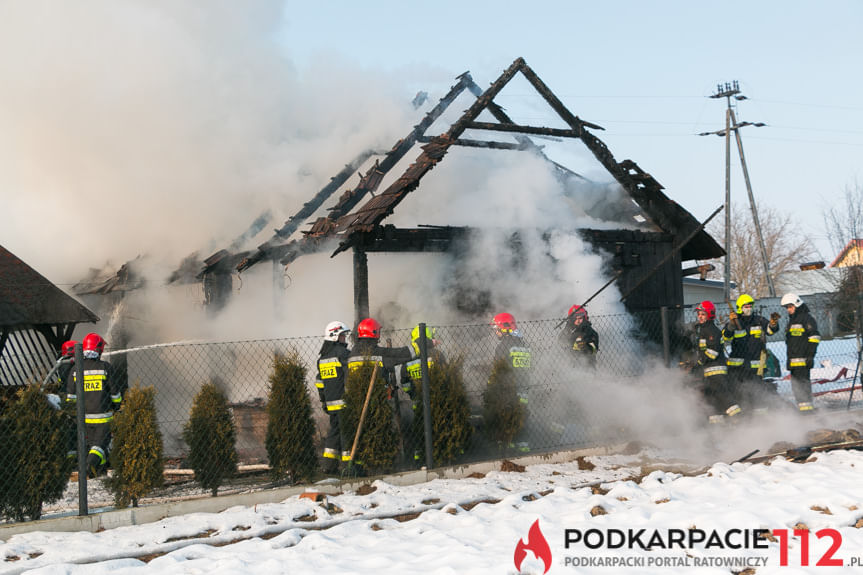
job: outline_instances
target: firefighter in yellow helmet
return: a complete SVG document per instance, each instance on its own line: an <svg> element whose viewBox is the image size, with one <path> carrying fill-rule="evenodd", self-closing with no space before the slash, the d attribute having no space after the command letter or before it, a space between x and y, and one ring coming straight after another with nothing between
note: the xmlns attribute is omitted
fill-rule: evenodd
<svg viewBox="0 0 863 575"><path fill-rule="evenodd" d="M735 310L729 312L729 320L723 330L723 341L730 342L731 352L727 359L729 382L744 411L751 414L765 414L773 400L778 398L774 384L763 381L763 375L766 364L766 338L770 333L768 320L753 311L754 301L750 295L742 294L737 298Z"/></svg>
<svg viewBox="0 0 863 575"><path fill-rule="evenodd" d="M401 389L410 398L413 424L406 427L405 435L406 453L413 457L414 464L418 466L424 461L422 439L424 435L422 424L423 399L422 394L422 361L420 355L420 338L422 333L418 324L411 332L411 344L414 355L413 359L402 365L400 375ZM430 371L441 365L445 360L436 338L436 330L426 325L425 332L428 371Z"/></svg>

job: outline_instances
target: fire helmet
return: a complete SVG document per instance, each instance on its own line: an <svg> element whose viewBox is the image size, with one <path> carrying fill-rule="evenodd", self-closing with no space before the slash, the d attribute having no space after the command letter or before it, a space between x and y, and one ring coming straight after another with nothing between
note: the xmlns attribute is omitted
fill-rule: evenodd
<svg viewBox="0 0 863 575"><path fill-rule="evenodd" d="M515 319L512 314L504 312L505 313L500 313L494 316L493 321L497 332L500 335L513 333L517 328Z"/></svg>
<svg viewBox="0 0 863 575"><path fill-rule="evenodd" d="M569 309L568 316L573 319L577 317L582 317L585 321L588 320L588 314L587 309L580 305L574 305Z"/></svg>
<svg viewBox="0 0 863 575"><path fill-rule="evenodd" d="M83 351L94 351L101 355L105 346L107 343L98 333L88 333L83 340Z"/></svg>
<svg viewBox="0 0 863 575"><path fill-rule="evenodd" d="M791 293L787 293L782 297L781 301L781 305L784 307L788 305L793 305L798 308L803 305L803 301L798 295Z"/></svg>
<svg viewBox="0 0 863 575"><path fill-rule="evenodd" d="M425 331L426 339L430 341L434 339L436 334L436 330L432 327L426 326ZM413 328L411 335L411 341L416 342L420 339L420 326L418 325Z"/></svg>
<svg viewBox="0 0 863 575"><path fill-rule="evenodd" d="M347 325L339 321L333 321L326 325L324 339L327 341L337 342L341 334L349 334L351 330Z"/></svg>
<svg viewBox="0 0 863 575"><path fill-rule="evenodd" d="M696 312L701 311L706 312L708 319L713 320L716 316L716 312L715 307L713 303L709 301L701 301L696 307Z"/></svg>
<svg viewBox="0 0 863 575"><path fill-rule="evenodd" d="M381 332L381 324L373 318L366 318L360 322L357 328L357 334L358 338L362 338L379 339Z"/></svg>
<svg viewBox="0 0 863 575"><path fill-rule="evenodd" d="M74 357L75 351L75 346L79 342L72 340L68 340L61 345L61 357L65 358L69 358Z"/></svg>
<svg viewBox="0 0 863 575"><path fill-rule="evenodd" d="M746 294L741 294L736 301L736 312L739 314L743 313L743 306L745 305L754 303L753 299L750 295Z"/></svg>

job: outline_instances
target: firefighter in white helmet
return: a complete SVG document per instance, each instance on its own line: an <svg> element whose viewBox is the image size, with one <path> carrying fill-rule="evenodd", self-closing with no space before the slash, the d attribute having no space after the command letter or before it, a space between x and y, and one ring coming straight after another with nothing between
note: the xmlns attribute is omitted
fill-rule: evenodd
<svg viewBox="0 0 863 575"><path fill-rule="evenodd" d="M814 363L814 358L821 338L815 320L810 313L808 307L798 295L789 292L782 297L781 304L788 313L788 323L786 329L786 345L787 367L790 371L792 391L800 414L811 414L813 410L810 371ZM778 325L777 320L771 318L771 328L775 330Z"/></svg>
<svg viewBox="0 0 863 575"><path fill-rule="evenodd" d="M342 321L332 321L326 327L318 361L318 376L316 382L324 410L329 417L329 431L324 440L323 459L323 472L328 474L337 473L339 462L350 460L348 442L343 439L340 421L340 415L344 405L345 378L347 363L350 352L347 346L347 336L351 330Z"/></svg>

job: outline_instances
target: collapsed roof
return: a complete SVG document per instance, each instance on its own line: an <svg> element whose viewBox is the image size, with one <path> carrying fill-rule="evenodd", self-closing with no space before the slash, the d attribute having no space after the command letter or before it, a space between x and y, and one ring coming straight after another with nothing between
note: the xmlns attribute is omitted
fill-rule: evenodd
<svg viewBox="0 0 863 575"><path fill-rule="evenodd" d="M707 259L724 256L724 251L709 234L699 228L700 223L684 208L664 194L662 185L631 160L617 162L605 144L589 130L604 129L572 114L523 60L519 57L487 90L482 91L467 72L462 74L451 89L414 129L363 175L357 186L344 192L326 216L318 218L299 240L286 241L302 221L321 206L324 202L368 156L366 152L351 163L266 242L253 251L238 258L237 271L245 271L261 260L277 260L286 265L303 254L329 249L337 241L333 256L361 241L359 235L377 230L408 193L418 189L422 177L443 159L452 146L459 146L530 151L551 162L562 177L581 177L547 158L540 147L530 140L531 135L579 139L640 208L646 218L660 230L682 238L694 233L690 241L681 248L682 260ZM564 129L518 125L493 100L517 73L521 73L569 127ZM432 124L464 89L470 91L477 99L445 133L429 137L424 134ZM387 173L416 143L423 143L420 155L400 176L381 193L374 195ZM475 140L461 137L469 129L515 134L516 143ZM498 122L477 122L478 115L487 110ZM356 207L367 195L373 195L361 207Z"/></svg>

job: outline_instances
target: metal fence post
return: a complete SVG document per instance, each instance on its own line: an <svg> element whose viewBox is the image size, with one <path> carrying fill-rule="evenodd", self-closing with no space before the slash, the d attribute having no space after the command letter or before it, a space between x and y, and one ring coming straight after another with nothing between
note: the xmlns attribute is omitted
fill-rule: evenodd
<svg viewBox="0 0 863 575"><path fill-rule="evenodd" d="M428 357L426 331L426 323L419 323L419 340L418 344L420 353L422 385L424 425L426 470L433 468L432 435L432 428L430 402L430 382L428 364Z"/></svg>
<svg viewBox="0 0 863 575"><path fill-rule="evenodd" d="M670 342L670 338L668 316L668 309L665 305L660 308L661 325L662 331L663 353L664 363L667 369L671 365Z"/></svg>
<svg viewBox="0 0 863 575"><path fill-rule="evenodd" d="M85 424L84 384L83 353L82 343L75 343L75 377L77 445L78 467L78 491L79 516L88 516L87 485L87 470Z"/></svg>

